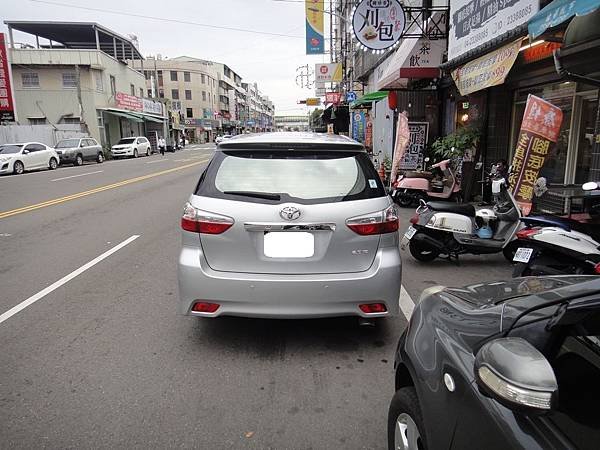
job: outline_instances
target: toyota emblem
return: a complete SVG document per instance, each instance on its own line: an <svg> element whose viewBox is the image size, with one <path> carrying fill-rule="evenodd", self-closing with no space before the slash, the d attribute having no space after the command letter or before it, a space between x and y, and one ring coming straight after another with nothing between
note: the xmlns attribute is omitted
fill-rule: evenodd
<svg viewBox="0 0 600 450"><path fill-rule="evenodd" d="M282 219L290 221L298 219L300 217L301 213L299 209L293 206L287 206L282 209L279 214Z"/></svg>

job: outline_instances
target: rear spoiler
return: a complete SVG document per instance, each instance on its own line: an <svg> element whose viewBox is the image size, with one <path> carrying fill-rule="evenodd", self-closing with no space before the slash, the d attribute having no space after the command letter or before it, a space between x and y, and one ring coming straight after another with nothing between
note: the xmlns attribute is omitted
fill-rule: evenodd
<svg viewBox="0 0 600 450"><path fill-rule="evenodd" d="M218 148L222 150L257 150L261 151L278 150L288 150L292 151L297 150L314 150L328 152L326 151L366 152L366 151L363 145L358 143L354 144L330 143L325 144L323 143L288 143L284 142L276 143L271 142L267 143L254 143L242 142L238 143L234 142L223 142L219 144Z"/></svg>

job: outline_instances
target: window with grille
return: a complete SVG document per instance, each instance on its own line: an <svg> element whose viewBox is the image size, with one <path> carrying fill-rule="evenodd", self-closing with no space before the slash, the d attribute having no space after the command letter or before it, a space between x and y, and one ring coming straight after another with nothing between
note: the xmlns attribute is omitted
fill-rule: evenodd
<svg viewBox="0 0 600 450"><path fill-rule="evenodd" d="M22 78L22 84L24 88L37 88L40 86L39 83L39 78L38 73L34 72L25 72L21 74Z"/></svg>
<svg viewBox="0 0 600 450"><path fill-rule="evenodd" d="M192 100L192 91L190 90L185 90L185 99L188 100Z"/></svg>
<svg viewBox="0 0 600 450"><path fill-rule="evenodd" d="M75 72L63 72L62 75L62 80L63 88L76 88L77 86L77 78Z"/></svg>

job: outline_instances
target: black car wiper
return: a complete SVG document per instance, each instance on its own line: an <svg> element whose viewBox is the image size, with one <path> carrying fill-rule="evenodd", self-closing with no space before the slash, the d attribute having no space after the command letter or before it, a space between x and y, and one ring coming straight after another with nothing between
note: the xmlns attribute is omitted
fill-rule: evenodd
<svg viewBox="0 0 600 450"><path fill-rule="evenodd" d="M223 191L224 194L244 196L249 197L258 198L277 201L281 199L281 195L276 193L257 192L251 191Z"/></svg>

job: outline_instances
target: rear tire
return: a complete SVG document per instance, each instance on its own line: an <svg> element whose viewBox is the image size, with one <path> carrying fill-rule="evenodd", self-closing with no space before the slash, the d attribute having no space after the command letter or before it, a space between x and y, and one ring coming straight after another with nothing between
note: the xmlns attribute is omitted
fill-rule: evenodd
<svg viewBox="0 0 600 450"><path fill-rule="evenodd" d="M20 161L16 161L13 166L13 173L19 175L24 173L24 166L22 162Z"/></svg>
<svg viewBox="0 0 600 450"><path fill-rule="evenodd" d="M409 242L409 249L412 256L417 260L423 262L431 262L439 256L439 251L425 246L417 241L415 241L413 237Z"/></svg>
<svg viewBox="0 0 600 450"><path fill-rule="evenodd" d="M137 149L134 149L133 156L133 158L138 158L138 153Z"/></svg>
<svg viewBox="0 0 600 450"><path fill-rule="evenodd" d="M388 414L388 425L387 429L388 439L388 449L393 450L400 449L419 450L427 448L427 441L423 424L423 418L415 388L413 386L400 388L394 395L391 401Z"/></svg>
<svg viewBox="0 0 600 450"><path fill-rule="evenodd" d="M146 155L147 157L150 156L151 152L150 154L150 149L149 147L146 151Z"/></svg>
<svg viewBox="0 0 600 450"><path fill-rule="evenodd" d="M99 163L100 164L104 162L104 156L102 152L99 152L97 156L97 163Z"/></svg>
<svg viewBox="0 0 600 450"><path fill-rule="evenodd" d="M399 206L404 207L406 208L411 206L413 202L413 200L412 198L407 196L399 195L397 198L397 202Z"/></svg>
<svg viewBox="0 0 600 450"><path fill-rule="evenodd" d="M50 170L54 170L58 167L58 163L56 159L53 157L52 157L49 162L49 168Z"/></svg>

